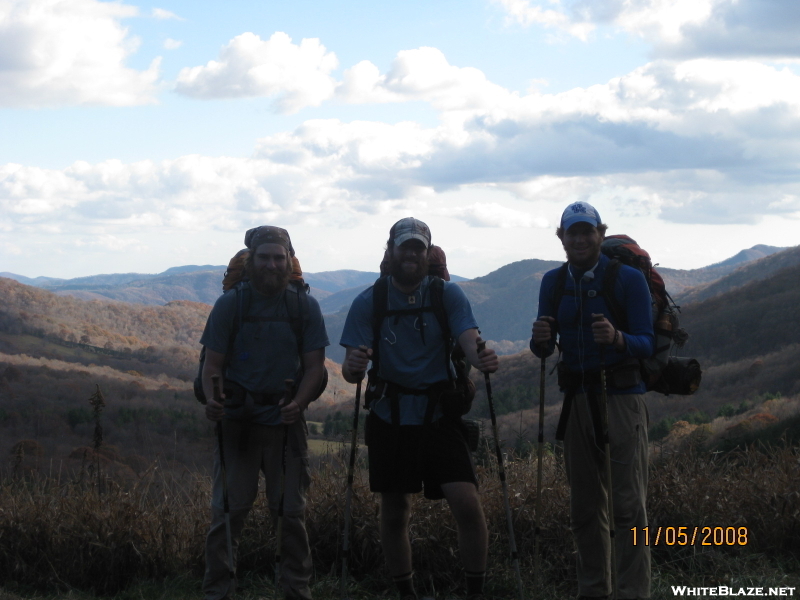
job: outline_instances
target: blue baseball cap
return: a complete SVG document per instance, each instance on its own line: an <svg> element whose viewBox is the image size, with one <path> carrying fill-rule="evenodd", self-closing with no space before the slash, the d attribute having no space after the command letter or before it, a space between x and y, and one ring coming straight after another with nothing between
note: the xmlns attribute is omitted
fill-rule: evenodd
<svg viewBox="0 0 800 600"><path fill-rule="evenodd" d="M574 224L580 222L585 222L595 227L602 223L601 217L596 209L586 202L575 202L566 207L561 218L561 227L566 231Z"/></svg>

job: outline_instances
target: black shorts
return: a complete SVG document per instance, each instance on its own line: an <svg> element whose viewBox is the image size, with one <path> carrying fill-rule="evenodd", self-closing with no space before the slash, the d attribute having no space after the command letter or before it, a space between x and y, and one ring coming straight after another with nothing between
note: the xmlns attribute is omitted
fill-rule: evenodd
<svg viewBox="0 0 800 600"><path fill-rule="evenodd" d="M405 426L395 427L371 413L367 416L365 436L367 440L370 488L374 493L419 493L424 488L424 497L435 500L445 498L440 485L455 482L471 482L477 487L477 480L471 455L467 446L465 426L459 421L442 419L430 425L427 429L423 426Z"/></svg>

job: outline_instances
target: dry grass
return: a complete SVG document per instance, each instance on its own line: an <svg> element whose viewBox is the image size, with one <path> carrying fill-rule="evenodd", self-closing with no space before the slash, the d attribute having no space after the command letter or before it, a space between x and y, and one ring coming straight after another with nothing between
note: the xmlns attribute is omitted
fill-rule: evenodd
<svg viewBox="0 0 800 600"><path fill-rule="evenodd" d="M203 477L162 474L155 464L135 484L124 487L104 477L99 491L96 475L84 471L67 478L40 474L7 478L0 486L0 578L10 599L12 591L28 597L81 599L104 593L118 598L197 598L203 565L203 542L208 520L210 482ZM729 585L735 580L778 585L798 584L800 548L800 450L788 447L774 450L756 449L726 455L688 451L656 459L651 466L649 504L652 526L747 526L750 540L746 547L654 547L655 597L669 597L668 584ZM510 461L508 473L517 540L528 595L544 598L563 598L574 594L574 554L568 527L568 492L560 460L552 455L545 458L543 509L541 519L542 576L537 583L533 578L536 458ZM314 469L307 519L316 569L314 589L317 599L337 598L346 456L346 448L342 446L321 457ZM415 499L411 536L419 588L442 598L462 592L455 526L444 502ZM393 597L378 541L378 499L367 490L366 473L362 468L356 477L351 562L353 598ZM515 588L509 565L505 515L493 461L478 470L490 534L489 597L512 598ZM239 573L247 586L242 599L273 597L270 585L274 535L261 497L246 526L240 549Z"/></svg>

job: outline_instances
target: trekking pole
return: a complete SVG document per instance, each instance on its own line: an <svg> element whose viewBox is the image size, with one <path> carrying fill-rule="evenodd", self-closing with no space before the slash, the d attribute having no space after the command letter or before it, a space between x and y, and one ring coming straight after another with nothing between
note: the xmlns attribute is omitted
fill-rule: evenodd
<svg viewBox="0 0 800 600"><path fill-rule="evenodd" d="M222 478L223 494L223 504L225 524L227 546L229 578L231 583L235 580L234 568L230 516L227 476L224 452L222 420L216 422L216 430L217 436ZM220 389L220 377L217 375L212 375L213 398L215 402L222 404Z"/></svg>
<svg viewBox="0 0 800 600"><path fill-rule="evenodd" d="M605 459L605 479L607 494L607 508L609 523L609 534L610 548L612 600L617 600L617 573L615 543L615 528L613 499L609 431L608 406L606 379L605 356L605 346L601 344L600 350L601 405L600 410L602 421L602 431ZM595 323L604 320L604 315L599 314L594 317Z"/></svg>
<svg viewBox="0 0 800 600"><path fill-rule="evenodd" d="M347 590L348 564L350 551L349 534L351 519L351 507L353 491L354 468L357 451L357 437L359 421L359 408L363 376L363 372L356 385L356 391L353 422L350 457L349 461L345 507L344 525L342 549L342 571L340 583L340 595L343 600L347 597L346 588ZM368 349L363 345L358 348L366 353Z"/></svg>
<svg viewBox="0 0 800 600"><path fill-rule="evenodd" d="M546 372L545 367L546 359L545 357L546 347L541 347L542 355L540 359L539 411L538 432L537 461L537 478L535 515L534 530L534 572L537 584L542 585L540 558L540 553L541 509L543 455L544 433L545 382L545 378Z"/></svg>
<svg viewBox="0 0 800 600"><path fill-rule="evenodd" d="M278 509L276 533L276 544L274 574L274 582L276 589L279 589L280 570L282 558L281 554L282 550L282 535L284 511L285 486L286 472L286 455L287 451L289 426L284 424L283 427L283 435L281 455L280 499ZM282 406L287 406L292 399L292 391L294 383L292 379L285 379L285 400Z"/></svg>
<svg viewBox="0 0 800 600"><path fill-rule="evenodd" d="M512 563L514 567L519 596L519 600L525 600L523 587L520 570L519 561L513 526L513 519L511 511L503 457L500 446L499 438L491 388L490 377L488 372L484 372L484 377L488 403L492 425L495 444L495 449L498 465L499 475L502 487L505 510L509 534L509 540ZM478 354L485 349L486 342L480 339L477 343Z"/></svg>

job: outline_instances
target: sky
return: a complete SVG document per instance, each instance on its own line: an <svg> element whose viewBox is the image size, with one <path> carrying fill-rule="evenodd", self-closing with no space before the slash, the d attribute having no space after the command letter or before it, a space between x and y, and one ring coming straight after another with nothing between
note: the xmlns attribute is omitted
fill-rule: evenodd
<svg viewBox="0 0 800 600"><path fill-rule="evenodd" d="M629 233L663 266L687 269L713 264L755 244L797 246L800 203L800 2L789 0L484 0L390 1L160 0L157 4L90 0L0 0L0 270L27 276L70 277L119 272L157 273L178 265L224 264L242 246L245 230L263 224L285 226L306 272L351 269L377 271L392 222L413 215L430 225L434 242L446 249L450 273L472 278L525 258L563 259L563 251L554 233L564 207L578 200L594 205L612 233Z"/></svg>

